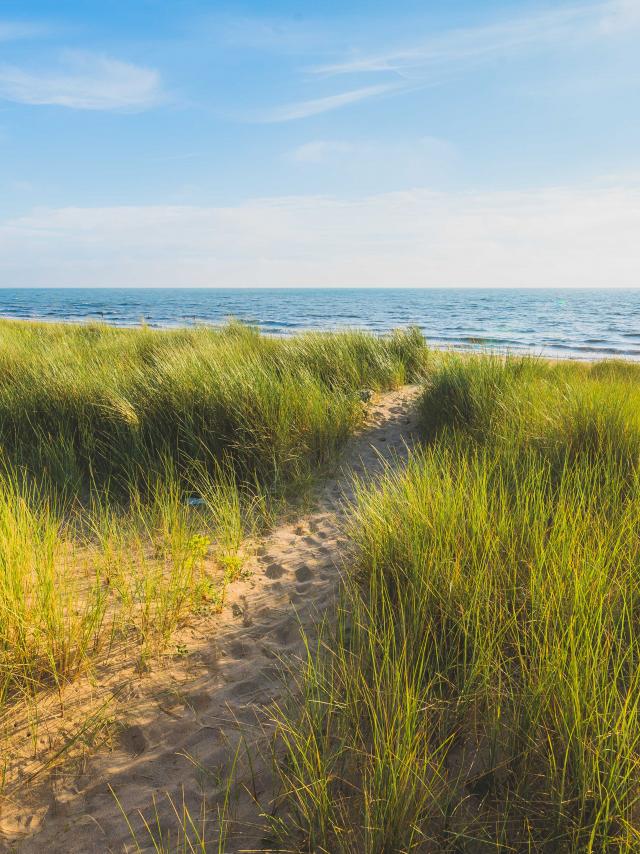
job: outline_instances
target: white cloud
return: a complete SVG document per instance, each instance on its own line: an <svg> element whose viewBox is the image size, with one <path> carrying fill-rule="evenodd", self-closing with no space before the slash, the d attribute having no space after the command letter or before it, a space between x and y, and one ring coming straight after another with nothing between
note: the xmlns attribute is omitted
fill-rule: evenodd
<svg viewBox="0 0 640 854"><path fill-rule="evenodd" d="M337 109L381 94L402 93L438 85L452 75L492 61L549 51L560 53L582 46L590 49L599 40L626 37L640 30L640 0L601 0L594 2L552 6L539 12L505 18L493 23L435 33L422 40L407 45L360 53L354 50L344 59L307 68L316 78L346 75L383 75L392 82L364 86L334 95L277 106L253 119L265 122L280 122L300 119ZM278 31L265 22L264 31L275 37Z"/></svg>
<svg viewBox="0 0 640 854"><path fill-rule="evenodd" d="M374 176L379 180L381 172L388 171L392 163L394 180L407 184L426 183L431 179L448 171L455 159L455 148L445 140L431 136L424 136L416 139L378 140L357 139L352 141L336 140L314 140L298 146L286 153L286 157L293 162L305 165L329 164L335 169L344 168L351 174L360 176L367 174Z"/></svg>
<svg viewBox="0 0 640 854"><path fill-rule="evenodd" d="M64 55L60 68L37 71L29 71L9 65L0 66L0 98L21 103L35 105L56 105L70 108L93 110L142 109L155 105L161 98L160 78L157 71L114 59L107 56L81 52L69 52Z"/></svg>
<svg viewBox="0 0 640 854"><path fill-rule="evenodd" d="M627 33L630 28L640 26L640 0L606 0L602 2L554 8L532 15L516 17L492 24L449 31L429 37L421 43L350 57L341 61L315 67L311 70L324 75L336 75L369 72L390 72L412 76L433 73L445 68L488 61L495 58L530 50L553 47L562 48L617 33Z"/></svg>
<svg viewBox="0 0 640 854"><path fill-rule="evenodd" d="M44 34L48 29L41 24L17 21L0 20L0 42L3 42L36 37Z"/></svg>
<svg viewBox="0 0 640 854"><path fill-rule="evenodd" d="M600 31L604 34L611 34L617 32L628 32L631 27L637 27L640 23L640 4L639 0L609 0L604 7L604 12L600 26Z"/></svg>
<svg viewBox="0 0 640 854"><path fill-rule="evenodd" d="M316 164L324 162L333 157L350 153L355 149L353 144L336 140L314 140L296 147L288 153L288 157L298 163Z"/></svg>
<svg viewBox="0 0 640 854"><path fill-rule="evenodd" d="M5 286L34 285L282 286L361 285L392 286L640 286L640 184L603 185L596 183L581 187L562 187L516 192L441 193L423 190L384 194L348 201L322 197L289 197L253 200L231 207L163 206L43 209L0 224L0 279Z"/></svg>
<svg viewBox="0 0 640 854"><path fill-rule="evenodd" d="M255 118L258 122L269 123L284 122L303 118L335 110L357 102L398 90L406 87L396 84L380 84L361 88L325 97L286 104L272 109Z"/></svg>

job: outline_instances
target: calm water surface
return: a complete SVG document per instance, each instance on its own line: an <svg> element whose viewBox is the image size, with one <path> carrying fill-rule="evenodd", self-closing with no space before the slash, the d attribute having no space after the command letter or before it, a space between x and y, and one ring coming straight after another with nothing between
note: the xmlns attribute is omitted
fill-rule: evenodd
<svg viewBox="0 0 640 854"><path fill-rule="evenodd" d="M85 322L93 319L124 327L145 322L157 328L220 323L230 316L258 325L266 333L288 334L299 330L362 327L378 332L410 325L419 326L433 345L535 352L551 356L586 358L619 357L640 360L640 290L400 289L143 289L0 289L0 317Z"/></svg>

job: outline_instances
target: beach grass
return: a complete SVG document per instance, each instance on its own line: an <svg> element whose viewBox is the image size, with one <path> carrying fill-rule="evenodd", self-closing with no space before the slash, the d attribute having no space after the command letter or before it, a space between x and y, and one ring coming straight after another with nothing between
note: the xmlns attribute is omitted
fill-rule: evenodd
<svg viewBox="0 0 640 854"><path fill-rule="evenodd" d="M364 414L363 391L388 389L424 374L426 350L421 334L411 330L382 337L356 332L299 335L289 339L264 337L255 330L232 322L223 328L165 331L2 321L0 325L0 719L4 729L15 706L37 703L41 690L61 691L70 680L126 648L143 665L168 645L176 629L193 614L215 613L222 605L227 584L241 572L248 542L271 524L282 505L334 458L344 440L361 424Z"/></svg>
<svg viewBox="0 0 640 854"><path fill-rule="evenodd" d="M287 481L326 461L353 428L361 414L357 393L364 388L383 389L403 382L419 370L424 351L422 336L415 330L379 338L363 332L312 333L286 338L267 338L251 328L233 322L219 330L200 328L161 332L147 328L128 330L92 325L80 326L12 323L0 321L0 436L5 459L78 494L90 484L113 489L147 478L150 471L161 470L166 457L183 476L194 463L207 465L223 459L244 477L257 473L264 482Z"/></svg>
<svg viewBox="0 0 640 854"><path fill-rule="evenodd" d="M326 852L633 852L640 848L640 669L640 367L616 362L595 364L551 363L529 357L445 355L427 380L419 403L423 442L403 469L389 469L378 485L359 486L348 529L353 546L337 618L319 627L317 640L308 640L306 661L295 669L290 703L275 709L275 754L282 792L276 811L283 847Z"/></svg>

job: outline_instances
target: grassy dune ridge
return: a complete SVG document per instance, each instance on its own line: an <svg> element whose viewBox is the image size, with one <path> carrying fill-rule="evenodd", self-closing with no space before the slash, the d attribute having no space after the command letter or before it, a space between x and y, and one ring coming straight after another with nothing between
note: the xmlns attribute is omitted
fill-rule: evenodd
<svg viewBox="0 0 640 854"><path fill-rule="evenodd" d="M230 462L243 476L258 474L262 480L288 480L325 461L353 428L361 415L357 392L364 387L383 389L403 382L420 371L424 350L422 336L415 330L380 338L361 332L306 334L287 339L266 338L253 329L233 322L219 331L205 328L161 332L149 329L126 330L97 325L79 326L0 322L0 438L6 462L29 469L41 480L44 471L57 485L81 491L90 482L115 488L149 476L150 470L164 472L164 459L168 457L181 475L196 462L210 466L212 460Z"/></svg>
<svg viewBox="0 0 640 854"><path fill-rule="evenodd" d="M333 852L480 851L601 852L638 850L640 843L640 669L640 367L618 363L552 365L531 358L459 357L446 355L427 381L420 403L425 444L402 471L389 471L379 486L360 489L350 528L356 551L355 570L347 579L337 629L325 627L297 680L301 699L277 714L284 794L279 813L284 836L308 850Z"/></svg>
<svg viewBox="0 0 640 854"><path fill-rule="evenodd" d="M243 541L269 523L283 490L309 479L333 454L364 417L360 390L390 388L422 373L426 351L421 335L413 330L381 338L358 332L301 335L291 339L270 339L234 322L217 331L203 328L179 331L0 322L0 712L12 708L18 700L36 704L41 687L62 685L126 642L142 660L168 644L173 632L190 613L219 609L227 582L241 571Z"/></svg>

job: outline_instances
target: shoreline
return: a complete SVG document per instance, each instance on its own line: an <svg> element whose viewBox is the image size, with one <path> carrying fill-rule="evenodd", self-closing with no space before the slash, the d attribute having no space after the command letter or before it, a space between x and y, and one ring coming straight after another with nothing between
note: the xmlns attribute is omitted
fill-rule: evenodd
<svg viewBox="0 0 640 854"><path fill-rule="evenodd" d="M0 324L35 325L58 326L77 328L97 326L122 332L139 331L143 329L155 332L175 332L206 330L217 332L222 330L231 322L237 322L244 326L255 329L265 338L287 339L306 334L337 334L347 332L363 332L382 338L397 329L403 330L418 328L425 337L428 348L438 352L450 352L473 355L521 356L555 362L575 362L587 364L610 360L620 360L632 363L640 363L640 354L631 354L612 350L591 353L583 356L575 352L563 354L530 348L517 348L506 346L465 345L464 341L456 342L449 345L429 340L424 331L417 323L408 323L382 330L372 329L359 325L316 327L298 327L285 331L275 331L253 323L230 316L218 322L199 321L169 325L147 322L142 319L136 323L122 324L98 318L66 319L42 317L15 317L0 314Z"/></svg>

